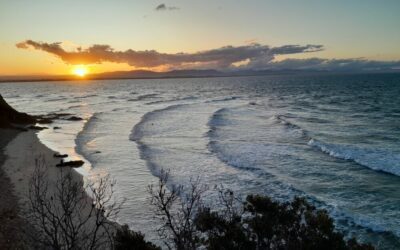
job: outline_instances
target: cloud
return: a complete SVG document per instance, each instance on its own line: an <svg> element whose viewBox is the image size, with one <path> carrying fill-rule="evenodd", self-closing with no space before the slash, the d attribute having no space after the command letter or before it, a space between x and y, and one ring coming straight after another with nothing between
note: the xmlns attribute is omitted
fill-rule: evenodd
<svg viewBox="0 0 400 250"><path fill-rule="evenodd" d="M163 3L164 4L159 4L155 9L156 11L160 11L173 10L178 10L181 8L174 6L167 6Z"/></svg>
<svg viewBox="0 0 400 250"><path fill-rule="evenodd" d="M272 54L282 55L287 54L292 54L310 52L315 52L324 50L322 45L307 45L303 46L297 45L284 45L284 46L272 48L271 51Z"/></svg>
<svg viewBox="0 0 400 250"><path fill-rule="evenodd" d="M203 67L208 65L222 69L231 67L235 63L247 60L251 63L268 63L272 61L275 55L278 55L319 51L323 49L321 45L308 45L304 46L294 45L287 45L280 47L271 48L267 45L253 44L242 46L227 46L215 49L207 50L194 53L173 53L175 54L162 53L152 50L138 51L130 49L125 51L116 51L108 45L93 45L85 49L79 48L73 51L65 51L59 42L53 43L38 42L30 40L27 40L15 45L19 48L24 49L31 48L44 51L54 55L60 58L65 62L69 64L95 64L105 62L125 63L138 68L168 67L173 68L180 68L186 65L195 65Z"/></svg>
<svg viewBox="0 0 400 250"><path fill-rule="evenodd" d="M110 45L93 45L87 48L77 47L76 49L68 51L63 48L63 44L59 42L52 43L40 42L29 40L16 44L17 47L23 49L33 49L47 52L59 58L68 64L100 64L104 62L125 63L136 68L140 68L153 69L157 68L168 69L183 69L187 68L196 69L218 69L222 70L249 69L253 69L260 70L264 69L277 70L283 69L306 70L345 71L400 70L400 61L376 61L357 58L353 59L325 59L319 58L275 60L277 55L289 55L293 54L318 52L325 48L321 45L287 45L276 47L272 47L255 43L241 46L229 46L192 53L163 53L153 50L147 50L141 51L129 49L124 51L120 51L114 50Z"/></svg>
<svg viewBox="0 0 400 250"><path fill-rule="evenodd" d="M361 58L345 59L333 59L311 58L306 59L286 59L281 61L275 62L271 62L267 65L265 65L264 69L270 69L277 70L281 69L304 70L334 71L383 71L400 70L400 61L383 61L369 60Z"/></svg>

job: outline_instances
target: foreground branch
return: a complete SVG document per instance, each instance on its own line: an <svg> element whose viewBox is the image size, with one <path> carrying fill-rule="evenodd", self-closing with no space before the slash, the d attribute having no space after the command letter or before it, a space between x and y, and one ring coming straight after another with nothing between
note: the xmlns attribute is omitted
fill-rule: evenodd
<svg viewBox="0 0 400 250"><path fill-rule="evenodd" d="M36 167L31 179L28 197L29 199L29 218L32 225L36 228L39 233L33 237L43 246L55 249L108 249L113 248L113 237L115 230L114 224L110 220L115 219L121 207L122 202L116 202L113 198L114 192L113 188L114 182L107 176L99 178L96 182L84 184L81 178L71 169L61 169L56 180L50 180L48 174L48 169L42 157L36 160Z"/></svg>

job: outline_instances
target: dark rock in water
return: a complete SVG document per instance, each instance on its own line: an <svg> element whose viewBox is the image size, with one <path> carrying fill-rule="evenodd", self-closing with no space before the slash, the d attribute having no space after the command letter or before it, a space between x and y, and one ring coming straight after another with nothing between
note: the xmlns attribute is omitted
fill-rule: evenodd
<svg viewBox="0 0 400 250"><path fill-rule="evenodd" d="M13 108L5 101L1 95L0 96L0 127L5 128L14 128L13 124L32 124L36 123L36 118L25 113L22 113L17 111Z"/></svg>
<svg viewBox="0 0 400 250"><path fill-rule="evenodd" d="M79 167L83 165L84 163L84 162L80 160L76 161L70 161L64 162L62 159L60 163L55 166L60 167Z"/></svg>
<svg viewBox="0 0 400 250"><path fill-rule="evenodd" d="M50 113L49 116L51 117L58 118L66 116L70 116L73 114L69 113Z"/></svg>
<svg viewBox="0 0 400 250"><path fill-rule="evenodd" d="M53 130L57 130L62 128L60 127L57 126L53 127Z"/></svg>
<svg viewBox="0 0 400 250"><path fill-rule="evenodd" d="M35 117L37 118L37 123L42 124L49 124L53 123L52 119L46 117L40 116Z"/></svg>
<svg viewBox="0 0 400 250"><path fill-rule="evenodd" d="M72 116L64 120L75 121L79 121L84 119L81 118L76 116Z"/></svg>
<svg viewBox="0 0 400 250"><path fill-rule="evenodd" d="M255 102L250 102L249 105L257 105L257 103Z"/></svg>
<svg viewBox="0 0 400 250"><path fill-rule="evenodd" d="M32 124L37 124L35 123L44 124L48 124L52 123L56 119L63 119L71 121L79 121L84 119L73 115L69 113L53 113L45 115L41 115L33 116L17 111L13 108L5 101L0 94L0 128L6 128L23 129L15 124L25 124L23 125ZM39 130L45 129L46 127L35 126L31 126L28 128ZM54 129L59 129L55 127Z"/></svg>
<svg viewBox="0 0 400 250"><path fill-rule="evenodd" d="M37 123L44 124L49 124L54 122L52 121L59 119L63 119L63 117L70 116L72 116L72 114L68 113L48 113L50 114L36 116L37 122ZM64 119L67 120L68 120L68 118ZM74 117L73 119L75 119Z"/></svg>
<svg viewBox="0 0 400 250"><path fill-rule="evenodd" d="M71 116L74 114L68 113L50 113L41 117L52 120L58 119L62 119L60 118L67 116Z"/></svg>
<svg viewBox="0 0 400 250"><path fill-rule="evenodd" d="M68 157L68 154L63 154L55 153L53 156L56 158L64 158Z"/></svg>
<svg viewBox="0 0 400 250"><path fill-rule="evenodd" d="M40 130L49 129L46 127L44 127L32 125L27 128L35 130Z"/></svg>

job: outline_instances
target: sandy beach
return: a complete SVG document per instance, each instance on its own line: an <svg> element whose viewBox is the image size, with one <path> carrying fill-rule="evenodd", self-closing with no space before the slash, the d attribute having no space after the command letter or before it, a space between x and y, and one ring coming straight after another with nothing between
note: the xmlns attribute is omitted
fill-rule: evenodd
<svg viewBox="0 0 400 250"><path fill-rule="evenodd" d="M71 168L62 168L55 167L60 160L54 157L54 152L41 143L37 137L36 132L31 130L19 133L12 130L1 130L1 133L7 136L2 136L3 153L0 180L1 184L0 196L3 202L0 208L2 213L9 214L8 216L2 216L2 220L9 220L0 224L5 226L1 228L1 246L8 246L7 249L31 248L33 246L32 242L28 243L29 240L27 236L23 235L24 230L33 230L26 217L27 211L29 204L28 194L29 192L30 180L35 169L35 160L39 158L44 161L47 175L47 181L49 181L49 192L55 194L57 189L54 180L57 180L61 173L62 178L71 170L75 181L82 181L83 177ZM83 206L81 213L85 217L90 211L90 206ZM93 217L86 225L90 231L95 222ZM88 200L86 204L91 204L91 199L87 197Z"/></svg>
<svg viewBox="0 0 400 250"><path fill-rule="evenodd" d="M29 181L35 169L35 160L42 156L47 166L48 178L55 180L58 176L60 172L60 169L55 167L50 167L56 165L59 161L59 159L53 157L54 152L42 144L38 139L35 131L30 130L30 131L20 133L6 146L5 153L7 158L2 168L10 179L10 180L14 187L14 191L20 202L21 208L26 207L27 196L29 189Z"/></svg>
<svg viewBox="0 0 400 250"><path fill-rule="evenodd" d="M0 129L0 166L2 166L0 169L0 239L0 245L7 249L17 249L24 248L27 240L21 232L21 228L26 224L23 218L19 214L19 206L18 202L19 200L14 191L14 185L5 171L3 165L7 158L5 154L5 150L8 143L14 139L19 133L17 130L5 129Z"/></svg>
<svg viewBox="0 0 400 250"><path fill-rule="evenodd" d="M26 216L26 212L28 201L29 182L35 168L35 159L42 156L48 166L54 166L58 161L53 156L54 152L49 149L40 142L35 131L20 132L16 130L1 130L1 144L3 152L1 156L0 188L0 196L2 201L0 209L3 216L1 218L1 245L6 247L6 249L17 249L26 248L30 249L33 245L29 238L23 233L31 230L28 234L32 234L34 229L30 226ZM48 179L56 179L61 169L55 168L48 168Z"/></svg>

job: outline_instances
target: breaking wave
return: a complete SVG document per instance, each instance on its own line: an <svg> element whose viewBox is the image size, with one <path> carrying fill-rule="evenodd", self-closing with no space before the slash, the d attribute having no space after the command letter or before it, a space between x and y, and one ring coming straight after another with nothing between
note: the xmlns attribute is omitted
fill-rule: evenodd
<svg viewBox="0 0 400 250"><path fill-rule="evenodd" d="M400 154L376 149L369 149L346 145L327 143L314 139L310 139L307 145L317 148L323 152L333 157L345 160L353 161L360 165L367 167L373 170L378 171L389 173L395 175L400 176Z"/></svg>
<svg viewBox="0 0 400 250"><path fill-rule="evenodd" d="M172 105L162 109L159 109L151 111L143 115L141 119L133 128L129 137L130 139L131 140L137 142L141 140L144 134L144 128L146 123L156 115L163 112L170 110L176 109L184 105L185 104L179 104L175 105Z"/></svg>

